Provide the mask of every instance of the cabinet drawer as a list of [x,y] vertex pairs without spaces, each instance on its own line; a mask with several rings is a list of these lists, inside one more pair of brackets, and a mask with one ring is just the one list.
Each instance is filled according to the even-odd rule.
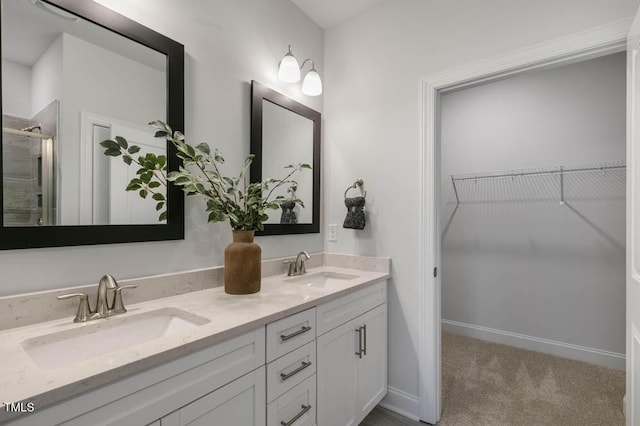
[[266,332],[267,362],[270,362],[281,356],[314,340],[316,336],[316,314],[315,307],[271,323],[266,326]]
[[360,290],[327,303],[321,305],[316,308],[317,312],[317,335],[319,336],[377,306],[386,302],[387,298],[386,280],[372,285]]
[[315,340],[281,357],[267,365],[267,402],[271,402],[306,379],[315,374],[316,368],[316,341]]
[[284,424],[292,426],[311,426],[315,425],[316,419],[316,375],[314,374],[267,406],[267,426],[282,426]]

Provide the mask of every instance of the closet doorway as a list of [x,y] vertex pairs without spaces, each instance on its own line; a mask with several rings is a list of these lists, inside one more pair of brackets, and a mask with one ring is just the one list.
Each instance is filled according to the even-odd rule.
[[[636,17],[632,26],[630,20],[617,22],[482,61],[427,76],[422,79],[421,96],[423,105],[421,171],[420,187],[421,209],[419,258],[424,259],[420,264],[420,378],[419,408],[421,420],[434,424],[440,420],[441,410],[441,287],[440,248],[442,225],[440,194],[440,99],[442,95],[456,90],[496,81],[521,74],[558,67],[625,51],[629,43],[628,61],[627,114],[630,118],[627,130],[627,180],[631,185],[627,185],[626,244],[628,248],[626,279],[627,293],[635,291],[634,285],[640,282],[639,268],[635,267],[634,242],[640,239],[640,227],[633,227],[635,191],[632,183],[637,181],[634,166],[634,146],[640,147],[640,126],[635,125],[637,112],[640,105],[640,72],[635,65],[637,53],[640,49],[640,18]],[[633,424],[634,414],[640,410],[640,398],[635,398],[634,385],[640,373],[634,372],[636,354],[640,349],[640,333],[635,325],[640,308],[633,297],[627,297],[626,337],[627,379],[624,411],[629,425]],[[562,166],[565,164],[546,164],[539,167]],[[478,172],[493,172],[497,170],[491,169]],[[637,346],[632,338],[637,337]]]
[[535,71],[443,94],[440,98],[441,232],[442,386],[442,424],[458,425],[470,420],[477,424],[623,425],[622,400],[624,393],[625,341],[626,51],[557,67]]

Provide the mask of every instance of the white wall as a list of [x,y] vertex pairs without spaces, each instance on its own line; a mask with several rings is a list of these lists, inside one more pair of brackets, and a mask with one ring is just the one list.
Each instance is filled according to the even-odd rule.
[[62,80],[63,66],[62,62],[63,48],[63,37],[61,35],[52,43],[32,67],[31,96],[31,113],[29,117],[34,116],[52,102],[56,100],[60,100],[62,95]]
[[19,117],[27,118],[31,118],[31,68],[2,58],[2,83],[3,103],[2,107],[3,113]]
[[632,16],[638,5],[637,0],[581,0],[521,2],[506,0],[460,0],[447,2],[432,0],[386,0],[362,15],[325,32],[324,195],[325,223],[342,223],[345,212],[342,197],[345,188],[358,177],[363,177],[368,192],[366,208],[369,212],[367,229],[360,232],[339,228],[339,242],[325,242],[327,251],[392,256],[392,279],[389,294],[389,385],[407,410],[417,415],[418,379],[420,265],[423,260],[419,258],[418,211],[420,124],[421,119],[420,78],[424,76]]
[[454,213],[455,199],[449,175],[625,160],[626,52],[549,70],[532,73],[443,95],[441,101],[442,227],[448,226],[442,242],[442,315],[443,319],[623,354],[625,349],[625,170],[566,175],[564,185],[566,206],[560,205],[559,177],[543,176],[457,182],[457,188],[462,204]]
[[166,77],[165,73],[68,34],[63,33],[63,50],[62,97],[60,115],[59,143],[61,179],[61,191],[60,216],[62,225],[79,225],[80,147],[80,115],[83,111],[133,123],[142,126],[155,119],[166,117]]
[[[103,4],[185,45],[185,130],[188,140],[195,142],[205,141],[224,152],[227,172],[236,173],[249,153],[250,135],[250,81],[254,79],[288,95],[322,113],[323,97],[310,98],[301,93],[300,84],[286,85],[277,81],[277,65],[290,42],[300,58],[313,57],[319,72],[323,76],[323,31],[288,0],[204,1],[199,0],[177,1],[132,2],[124,0],[101,0]],[[12,294],[42,289],[96,282],[102,274],[109,272],[120,279],[219,265],[223,264],[223,249],[231,240],[230,228],[227,223],[207,224],[202,201],[190,197],[186,202],[186,240],[180,241],[6,251],[0,252],[1,294]],[[261,245],[264,259],[293,255],[301,249],[320,252],[323,248],[322,234],[260,237],[256,241]]]

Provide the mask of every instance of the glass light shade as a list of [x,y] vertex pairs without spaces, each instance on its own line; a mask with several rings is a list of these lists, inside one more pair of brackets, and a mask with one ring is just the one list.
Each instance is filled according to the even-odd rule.
[[293,83],[300,80],[300,70],[298,62],[294,56],[289,51],[282,59],[280,63],[279,68],[278,76],[281,81],[289,83]]
[[319,96],[322,92],[322,83],[320,77],[315,68],[312,68],[306,75],[303,81],[302,88],[302,92],[307,95],[312,96]]

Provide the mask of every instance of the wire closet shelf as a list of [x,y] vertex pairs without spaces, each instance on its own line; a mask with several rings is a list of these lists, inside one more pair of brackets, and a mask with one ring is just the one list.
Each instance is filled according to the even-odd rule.
[[617,170],[626,170],[626,163],[623,161],[612,162],[574,165],[555,166],[538,168],[509,170],[509,171],[486,172],[473,174],[455,175],[450,175],[449,180],[453,187],[453,191],[455,196],[456,206],[462,205],[458,188],[458,183],[471,181],[474,182],[496,179],[513,179],[525,177],[544,176],[554,176],[559,177],[559,194],[560,204],[565,204],[564,189],[564,176],[583,173],[588,173],[599,172],[604,174],[608,171]]

